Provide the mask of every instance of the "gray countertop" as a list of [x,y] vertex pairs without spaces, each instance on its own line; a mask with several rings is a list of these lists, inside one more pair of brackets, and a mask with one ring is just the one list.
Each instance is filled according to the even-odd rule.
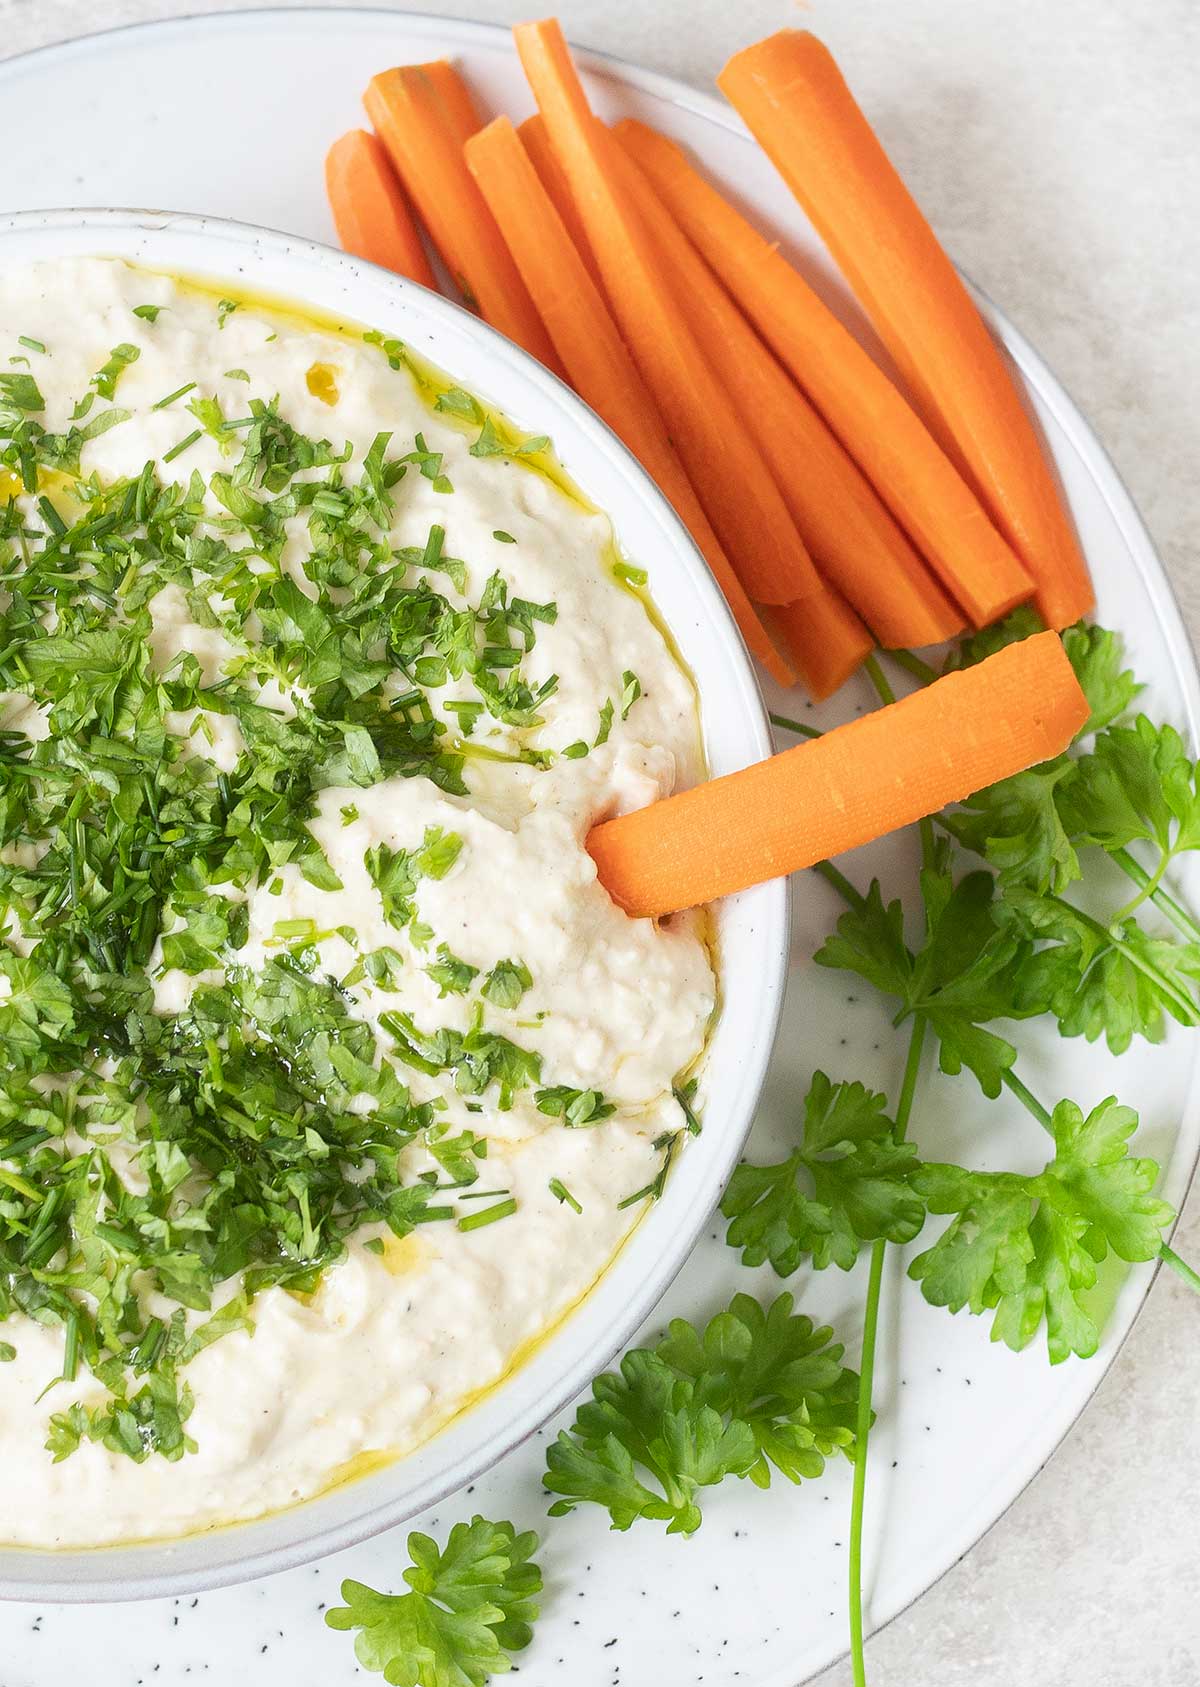
[[[1098,431],[1137,501],[1165,560],[1194,640],[1200,632],[1200,570],[1193,555],[1200,504],[1200,12],[1197,0],[1024,0],[807,0],[561,0],[556,9],[572,39],[706,85],[731,50],[789,22],[814,26],[837,52],[893,155],[953,254],[1038,347]],[[869,1647],[872,1687],[1001,1687],[1033,1679],[1052,1687],[1200,1687],[1200,1558],[1193,1539],[1200,1510],[1200,1305],[1166,1272],[1091,1407],[1039,1478],[980,1544]],[[218,8],[195,0],[0,0],[0,56],[123,22]],[[423,9],[510,22],[526,11],[496,0],[428,1]],[[1192,1199],[1178,1245],[1194,1260],[1200,1253],[1200,1198]],[[849,1684],[848,1666],[823,1676],[822,1687]]]

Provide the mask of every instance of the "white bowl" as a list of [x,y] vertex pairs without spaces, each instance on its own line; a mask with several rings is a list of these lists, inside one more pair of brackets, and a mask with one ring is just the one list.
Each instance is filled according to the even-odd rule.
[[[179,1540],[61,1553],[0,1548],[0,1598],[46,1601],[121,1600],[182,1594],[273,1573],[341,1549],[399,1523],[472,1481],[589,1385],[647,1317],[688,1256],[741,1152],[760,1093],[778,1022],[788,961],[788,888],[779,881],[726,900],[716,909],[723,1005],[710,1050],[704,1130],[678,1159],[664,1192],[587,1300],[516,1373],[415,1452],[388,1467],[281,1514]],[[771,753],[768,726],[753,670],[727,606],[685,529],[642,468],[601,420],[540,364],[462,309],[408,281],[323,246],[227,221],[165,212],[63,210],[0,217],[0,260],[9,263],[100,254],[293,300],[398,337],[533,433],[548,433],[568,473],[611,519],[624,552],[650,571],[650,589],[699,685],[706,751],[713,775],[730,772]]]

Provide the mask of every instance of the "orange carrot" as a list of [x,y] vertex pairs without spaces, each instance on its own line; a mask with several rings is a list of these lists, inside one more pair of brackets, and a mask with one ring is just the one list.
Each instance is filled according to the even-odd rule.
[[334,143],[326,156],[325,173],[327,193],[339,241],[345,251],[401,274],[435,291],[436,283],[405,197],[385,152],[376,136],[362,130],[352,130]]
[[610,133],[592,116],[559,25],[552,20],[519,25],[514,32],[520,57],[567,178],[616,319],[646,382],[657,401],[691,481],[748,594],[758,602],[787,604],[817,589],[817,574],[780,494],[703,352],[681,318],[650,240],[617,180],[615,160],[619,151]]
[[610,314],[509,119],[500,116],[470,140],[464,150],[466,162],[509,248],[574,388],[633,451],[689,528],[725,595],[750,649],[783,684],[791,684],[792,675],[779,657],[730,566],[669,441],[665,427]]
[[986,625],[1032,593],[1033,579],[991,522],[981,503],[895,386],[780,252],[692,168],[677,145],[644,125],[627,119],[619,127],[622,141],[635,156],[686,233],[816,405],[948,589],[977,625]]
[[568,181],[551,143],[545,122],[540,113],[536,113],[518,125],[518,133],[540,181],[571,238],[598,289],[602,289],[602,279],[572,195]]
[[504,242],[467,169],[449,116],[432,82],[421,71],[400,67],[373,77],[364,98],[368,114],[434,242],[466,299],[486,320],[557,373],[562,369]]
[[991,784],[1062,752],[1087,720],[1090,709],[1056,632],[1046,632],[1005,648],[977,666],[949,674],[924,689],[774,757],[593,828],[587,841],[602,883],[631,915],[665,915],[787,874],[891,832]]
[[733,56],[717,80],[797,197],[870,316],[936,437],[976,488],[996,523],[1037,583],[1036,603],[1048,626],[1067,626],[1093,607],[1094,597],[1082,551],[1028,412],[997,346],[956,270],[851,93],[829,49],[808,31],[784,30]]
[[[684,234],[631,155],[621,150],[622,182],[658,248],[674,287],[676,303],[698,342],[707,349],[715,375],[729,393],[751,438],[755,441],[818,568],[865,618],[882,644],[893,647],[932,645],[963,630],[962,615],[939,587],[854,462],[748,322]],[[862,628],[856,617],[853,637],[838,642],[844,653],[861,644]],[[824,618],[830,633],[845,622],[845,605],[839,616],[831,609]]]
[[457,68],[445,58],[407,67],[426,77],[440,102],[452,132],[460,145],[484,125],[469,88]]
[[875,640],[853,609],[829,586],[823,583],[820,591],[792,605],[764,610],[768,626],[791,659],[808,694],[818,702],[836,693],[873,651]]

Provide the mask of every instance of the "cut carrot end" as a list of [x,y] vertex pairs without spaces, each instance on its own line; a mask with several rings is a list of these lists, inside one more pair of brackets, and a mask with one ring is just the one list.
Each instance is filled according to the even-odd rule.
[[1034,581],[992,522],[979,499],[897,388],[775,246],[694,169],[675,144],[637,121],[621,123],[618,131],[688,236],[852,456],[947,591],[976,624],[985,624],[1033,593]]
[[1088,719],[1089,707],[1057,634],[1049,631],[1008,647],[974,667],[951,673],[896,703],[850,722],[806,744],[593,828],[586,842],[603,885],[632,916],[661,916],[783,876],[901,828],[1065,750]]
[[373,77],[364,97],[365,106],[392,162],[463,296],[488,322],[560,375],[560,364],[504,242],[465,163],[453,121],[429,76],[409,67],[399,67]]
[[451,131],[462,145],[483,126],[483,121],[470,88],[455,65],[445,58],[408,67],[411,72],[425,76],[441,104]]
[[854,610],[829,586],[795,604],[766,612],[769,624],[793,662],[800,679],[813,701],[822,701],[835,694],[860,667],[876,646],[873,637]]
[[788,603],[814,589],[816,574],[775,483],[745,433],[729,397],[678,310],[653,244],[620,180],[621,153],[609,131],[594,119],[559,26],[552,19],[518,26],[514,33],[520,56],[576,204],[617,322],[645,381],[670,426],[672,440],[708,518],[747,594],[758,602]]
[[[878,331],[931,431],[975,492],[1036,585],[1039,608],[1050,625],[1060,626],[1092,606],[1092,589],[1078,539],[1024,399],[966,286],[893,164],[826,46],[812,33],[789,28],[735,54],[717,79],[807,213]],[[969,604],[978,625],[986,618],[979,604]]]
[[358,128],[337,139],[327,154],[325,168],[327,194],[339,242],[345,251],[401,274],[435,291],[435,280],[408,203],[383,147],[376,136]]

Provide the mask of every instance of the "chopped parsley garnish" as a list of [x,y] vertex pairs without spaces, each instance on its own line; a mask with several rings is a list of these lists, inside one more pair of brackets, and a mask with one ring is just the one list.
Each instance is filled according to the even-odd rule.
[[143,304],[133,308],[133,315],[151,323],[156,322],[159,314],[165,307],[148,304]]
[[18,337],[18,343],[26,348],[41,354],[46,354],[47,349],[44,343],[29,337],[22,335]]
[[[107,485],[79,473],[81,448],[129,413],[105,407],[138,348],[116,346],[62,434],[41,425],[44,397],[29,373],[0,373],[0,463],[17,473],[31,501],[0,528],[0,686],[39,705],[47,736],[0,735],[0,1036],[6,1055],[0,1082],[0,1320],[21,1313],[62,1331],[62,1379],[96,1378],[105,1395],[54,1412],[47,1447],[59,1459],[90,1440],[138,1461],[191,1452],[189,1361],[227,1331],[253,1329],[255,1297],[273,1286],[311,1294],[363,1225],[402,1237],[423,1222],[496,1223],[516,1209],[506,1190],[461,1217],[443,1193],[474,1181],[487,1139],[446,1133],[441,1103],[414,1101],[404,1068],[439,1074],[478,1111],[509,1108],[519,1093],[573,1125],[613,1110],[596,1092],[541,1090],[541,1057],[488,1027],[484,1011],[515,1008],[532,981],[520,960],[500,959],[484,977],[440,943],[425,968],[444,995],[478,991],[469,1030],[423,1030],[402,1013],[384,1015],[390,1050],[355,1009],[354,985],[393,987],[407,963],[398,948],[362,953],[341,982],[322,971],[319,923],[305,917],[275,921],[264,966],[243,964],[251,892],[283,893],[286,869],[325,891],[341,885],[308,825],[324,788],[422,775],[446,793],[466,794],[460,740],[489,719],[518,738],[537,729],[557,680],[528,681],[524,661],[557,608],[515,597],[498,574],[466,601],[467,564],[444,555],[440,526],[416,546],[393,546],[393,487],[413,471],[449,494],[439,453],[376,436],[352,485],[343,471],[351,451],[303,435],[261,398],[234,419],[201,394],[186,406],[200,425],[133,477]],[[464,845],[458,834],[431,826],[415,849],[373,848],[365,861],[389,919],[418,950],[436,936],[418,916],[419,883],[451,872]],[[162,672],[154,661],[152,601],[167,587],[185,597],[191,620],[225,635],[238,653],[213,680],[185,650]],[[221,473],[172,481],[164,471],[207,431],[229,454]],[[238,753],[228,769],[202,753],[217,716],[237,726]],[[308,531],[302,579],[282,567],[283,549],[298,522]],[[168,972],[187,983],[179,1008],[156,1012],[155,985]],[[413,1178],[402,1157],[422,1143],[438,1169]],[[43,469],[68,477],[70,498],[37,491]],[[286,716],[260,700],[265,685],[291,694]],[[192,381],[156,401],[161,410],[196,393]],[[460,594],[452,603],[428,579],[440,572]],[[440,687],[470,691],[437,709]]]
[[239,308],[239,302],[227,298],[223,298],[218,301],[216,312],[218,329],[223,329],[228,318],[232,314]]
[[108,359],[93,378],[93,385],[97,394],[104,399],[112,400],[117,383],[126,369],[140,358],[140,348],[129,343],[122,343],[114,347]]
[[532,977],[527,967],[520,960],[506,959],[498,962],[489,972],[481,989],[481,994],[496,1006],[505,1009],[515,1009],[532,983]]

